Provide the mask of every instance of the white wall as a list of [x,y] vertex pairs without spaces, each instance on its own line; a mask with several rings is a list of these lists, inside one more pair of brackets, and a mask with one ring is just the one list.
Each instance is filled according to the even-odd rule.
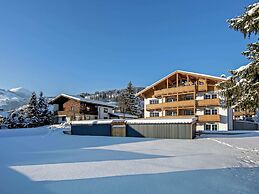
[[[159,103],[162,103],[164,101],[162,99],[152,98],[147,98],[145,99],[144,100],[144,118],[150,117],[150,111],[147,111],[146,109],[146,105],[149,104],[150,104],[150,100],[156,100],[154,99],[159,100]],[[159,111],[159,116],[162,116],[162,111]]]
[[[114,111],[114,109],[110,107],[97,106],[99,107],[97,107],[98,109],[98,119],[102,119],[106,118],[109,119],[110,118],[109,113],[113,113]],[[108,109],[108,112],[106,113],[103,111],[106,109]]]

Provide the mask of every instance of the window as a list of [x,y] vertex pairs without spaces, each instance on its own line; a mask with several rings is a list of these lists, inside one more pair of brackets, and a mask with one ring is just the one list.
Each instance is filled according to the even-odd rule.
[[211,98],[213,99],[217,98],[217,94],[212,94]]
[[212,124],[208,123],[204,125],[204,130],[211,131],[217,131],[218,129],[218,125],[216,124]]
[[217,115],[218,113],[217,109],[212,109],[211,112],[212,115]]
[[214,99],[218,97],[217,94],[205,94],[204,97],[204,99]]
[[217,131],[218,129],[218,125],[216,124],[212,124],[211,127],[212,131]]
[[159,117],[159,112],[155,111],[151,111],[153,112],[150,112],[150,117]]
[[204,115],[210,115],[210,111],[211,113],[210,109],[205,109],[204,111]]
[[104,113],[108,113],[108,108],[104,108]]
[[176,116],[177,114],[177,112],[175,111],[167,111],[165,112],[166,116]]
[[183,100],[193,100],[194,99],[194,95],[185,95],[183,98]]
[[168,97],[164,100],[167,102],[173,102],[177,100],[173,97]]
[[152,104],[159,104],[159,100],[158,99],[154,99],[149,101],[151,105]]
[[205,124],[205,130],[206,130],[210,131],[211,129],[211,125],[207,124]]
[[194,111],[192,110],[184,110],[184,115],[194,115]]
[[209,94],[205,94],[204,97],[204,99],[210,99],[211,97],[211,95]]
[[204,111],[204,115],[217,115],[218,114],[218,110],[216,109],[205,109]]

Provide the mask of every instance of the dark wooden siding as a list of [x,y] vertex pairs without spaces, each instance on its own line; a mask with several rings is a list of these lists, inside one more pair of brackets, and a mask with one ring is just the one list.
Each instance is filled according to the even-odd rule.
[[123,127],[116,129],[112,129],[110,124],[95,124],[91,125],[87,124],[72,124],[71,130],[72,134],[77,135],[85,135],[108,136],[117,136],[138,137],[156,138],[177,139],[191,139],[195,138],[195,134],[196,128],[195,124],[162,124],[156,123],[158,124],[127,124],[126,127],[126,135]]
[[179,139],[191,139],[195,137],[195,124],[128,124],[126,128],[126,135],[130,137],[139,137],[158,138]]
[[84,135],[101,136],[111,136],[111,125],[109,124],[95,124],[91,125],[81,124],[71,125],[71,134],[74,135]]

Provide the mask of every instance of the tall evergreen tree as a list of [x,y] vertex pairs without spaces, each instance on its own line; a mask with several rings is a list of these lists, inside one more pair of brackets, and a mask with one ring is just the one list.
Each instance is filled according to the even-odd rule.
[[26,111],[27,113],[27,117],[28,123],[29,121],[28,127],[34,127],[38,125],[37,123],[39,122],[38,113],[39,113],[38,104],[37,96],[35,92],[33,92],[29,101],[28,106]]
[[46,99],[43,95],[43,91],[42,93],[41,91],[38,99],[38,116],[40,125],[50,124],[49,123],[49,118],[50,116],[48,108],[48,103]]
[[[225,81],[219,84],[219,86],[221,89],[221,93],[225,98],[227,107],[231,107],[241,111],[254,112],[258,109],[259,105],[259,51],[259,42],[248,44],[247,51],[241,53],[250,61],[248,64],[230,72],[233,75]],[[244,34],[244,38],[252,36],[250,34],[258,35],[259,29],[259,3],[255,3],[255,4],[248,6],[244,14],[235,18],[228,20],[230,25],[229,27]]]
[[118,99],[119,107],[121,112],[139,116],[141,115],[139,99],[135,96],[135,89],[132,83],[130,82],[129,82],[126,89],[121,93]]
[[37,96],[35,92],[33,92],[29,100],[28,107],[27,109],[28,115],[30,118],[34,117],[38,117],[38,105]]

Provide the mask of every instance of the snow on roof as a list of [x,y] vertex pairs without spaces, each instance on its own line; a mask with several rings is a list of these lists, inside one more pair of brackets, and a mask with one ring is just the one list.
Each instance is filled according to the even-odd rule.
[[74,125],[79,125],[83,124],[87,125],[100,124],[110,124],[114,122],[123,122],[126,120],[120,119],[106,119],[104,120],[88,120],[76,121],[72,121],[71,124]]
[[196,119],[194,116],[193,118],[189,118],[177,119],[141,119],[127,120],[126,123],[129,124],[161,124],[178,123],[193,123],[197,120]]
[[156,85],[161,82],[172,76],[173,74],[178,73],[183,73],[191,75],[194,75],[202,77],[206,77],[214,79],[223,80],[221,81],[226,80],[226,78],[215,76],[204,74],[199,73],[191,72],[181,70],[177,70],[173,72],[159,80],[149,86],[148,86],[144,89],[136,94],[136,96],[138,96],[144,92],[148,90]]
[[138,116],[130,114],[124,113],[116,112],[114,113],[108,113],[111,115],[120,117],[133,118],[138,118]]
[[90,99],[83,98],[79,96],[64,94],[63,93],[59,95],[52,99],[51,99],[49,103],[51,103],[55,101],[57,99],[62,96],[68,98],[83,102],[85,102],[98,105],[103,106],[115,108],[116,106],[113,105],[108,102],[99,101]]

